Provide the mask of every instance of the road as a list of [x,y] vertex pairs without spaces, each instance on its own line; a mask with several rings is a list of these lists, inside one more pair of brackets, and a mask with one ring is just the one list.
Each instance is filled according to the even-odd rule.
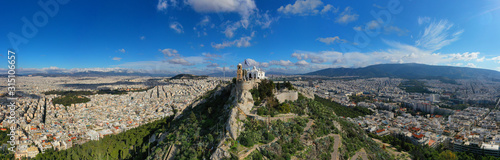
[[331,160],[339,160],[340,155],[339,150],[339,149],[341,142],[341,138],[338,134],[334,134],[336,135],[333,135],[335,140],[334,141],[334,151],[331,155]]
[[360,155],[363,160],[368,160],[367,154],[365,150],[363,149],[365,148],[362,149],[355,154],[352,158],[349,159],[352,160],[357,160],[358,156],[359,157]]
[[269,145],[277,141],[278,139],[279,141],[279,137],[276,137],[274,140],[266,144],[256,145],[255,145],[251,148],[245,151],[242,152],[244,153],[239,153],[238,156],[239,159],[244,159],[254,151],[258,148],[266,145]]

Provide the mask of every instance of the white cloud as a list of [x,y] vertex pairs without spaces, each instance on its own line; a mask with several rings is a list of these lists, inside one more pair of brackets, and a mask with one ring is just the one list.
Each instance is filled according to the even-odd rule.
[[[238,13],[241,17],[243,23],[248,24],[248,20],[249,18],[255,11],[257,9],[254,0],[216,0],[218,1],[212,0],[185,0],[184,2],[192,7],[196,12],[205,13],[211,13],[230,12],[234,12]],[[244,27],[246,27],[245,24]]]
[[285,66],[292,66],[295,64],[289,60],[283,60],[275,61],[277,60],[273,60],[269,62],[270,65],[274,65]]
[[205,26],[210,23],[210,19],[209,16],[204,16],[203,19],[196,25]]
[[381,26],[379,25],[378,21],[374,20],[373,20],[369,22],[368,22],[366,26],[368,28],[366,29],[372,30]]
[[418,20],[418,24],[421,25],[425,23],[429,23],[431,19],[429,18],[431,17],[419,17]]
[[119,49],[118,51],[124,53],[126,52],[126,50],[122,48],[123,49]]
[[297,62],[296,61],[295,65],[300,66],[307,66],[310,64],[308,62],[304,60],[301,60]]
[[123,58],[117,57],[113,57],[112,60],[119,61]]
[[487,60],[490,60],[497,61],[497,63],[500,63],[500,56],[496,56],[498,57],[494,57],[490,59]]
[[183,30],[183,26],[178,22],[173,22],[171,23],[170,24],[170,28],[174,30],[175,32],[179,33],[179,34],[184,32]]
[[[465,61],[478,61],[479,52],[469,52],[457,54],[448,54],[434,53],[431,51],[422,49],[414,46],[392,41],[383,40],[389,47],[389,49],[380,51],[366,52],[365,53],[359,52],[349,52],[343,53],[335,51],[323,51],[317,52],[297,51],[290,56],[299,60],[304,60],[310,62],[310,68],[319,65],[325,65],[331,67],[364,67],[369,65],[385,63],[419,63],[435,65],[440,64],[449,64],[458,65],[460,62],[463,66]],[[500,56],[496,58],[500,63]]]
[[234,36],[234,32],[239,28],[241,27],[241,23],[240,22],[236,22],[227,26],[223,33],[224,33],[227,38],[232,38]]
[[477,62],[483,62],[485,59],[485,57],[480,58],[476,59]]
[[172,64],[177,64],[189,66],[194,65],[194,64],[189,62],[183,58],[172,58],[174,59],[170,59],[166,61]]
[[410,31],[407,30],[404,30],[398,27],[394,26],[385,26],[384,29],[385,33],[388,34],[395,33],[399,36],[403,36],[408,34],[406,33]]
[[241,39],[237,39],[233,41],[224,41],[223,43],[217,44],[212,42],[211,46],[214,48],[218,49],[222,49],[228,47],[234,46],[239,47],[247,47],[251,46],[250,40],[251,41],[253,36],[246,36],[244,37],[239,38]]
[[477,68],[475,64],[473,63],[469,63],[465,66],[473,68]]
[[482,60],[478,60],[478,55],[480,54],[479,52],[475,52],[469,53],[470,52],[466,52],[462,54],[458,53],[454,54],[452,54],[449,56],[454,60],[469,61],[473,60],[480,61]]
[[356,31],[362,31],[362,27],[360,26],[356,26],[352,28]]
[[168,6],[168,4],[167,0],[159,0],[157,6],[157,10],[159,11],[166,10]]
[[260,67],[264,67],[265,68],[269,67],[269,63],[267,62],[263,62],[259,64]]
[[165,58],[170,57],[177,57],[181,56],[179,55],[177,50],[168,48],[166,49],[162,49],[164,50],[159,49],[159,51],[163,53]]
[[344,11],[338,16],[335,22],[343,24],[346,24],[357,20],[359,16],[358,14],[352,13],[350,12],[352,12],[352,8],[350,7],[346,7]]
[[310,60],[312,64],[313,63],[317,63],[334,62],[340,61],[342,57],[342,53],[334,51],[323,51],[318,53],[310,52],[299,51],[299,53],[296,52],[291,55],[293,57],[299,60]]
[[317,40],[326,44],[332,44],[337,42],[340,43],[344,43],[347,41],[343,39],[341,39],[337,36],[334,37],[329,37],[321,38],[317,38]]
[[205,67],[218,67],[220,66],[216,63],[210,63],[210,64]]
[[211,59],[216,58],[222,58],[222,55],[217,54],[213,54],[204,52],[204,53],[201,54],[206,57]]
[[176,7],[177,5],[177,0],[158,0],[157,9],[159,11],[166,11],[168,7]]
[[439,22],[435,21],[431,22],[425,29],[418,40],[415,42],[417,46],[420,46],[426,49],[432,50],[433,51],[438,50],[447,45],[459,39],[459,37],[463,32],[463,30],[460,30],[453,32],[451,30],[454,24],[449,22],[446,20],[440,20]]
[[270,11],[266,11],[266,12],[262,14],[258,13],[257,12],[256,17],[255,24],[260,25],[262,29],[269,28],[272,23],[278,21],[279,17],[271,17],[268,12]]
[[329,13],[327,12],[331,11],[335,13],[338,12],[339,8],[335,8],[335,7],[329,4],[325,5],[323,9],[321,11],[322,14]]
[[[320,12],[318,9],[319,8],[322,6],[323,6],[323,2],[320,0],[296,0],[294,4],[289,4],[285,6],[281,6],[277,11],[282,13],[285,14],[305,15],[312,15],[316,14]],[[333,6],[329,5],[326,11],[327,11]]]

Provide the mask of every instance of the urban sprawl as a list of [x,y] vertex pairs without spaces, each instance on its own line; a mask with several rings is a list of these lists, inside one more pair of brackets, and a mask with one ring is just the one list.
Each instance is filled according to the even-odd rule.
[[[62,150],[93,140],[98,140],[108,135],[116,134],[173,114],[175,110],[181,111],[208,91],[214,89],[219,83],[230,80],[212,77],[201,79],[170,79],[163,78],[118,76],[114,77],[25,77],[18,77],[17,96],[15,116],[16,124],[8,123],[10,112],[6,98],[2,100],[0,119],[1,132],[5,132],[15,124],[15,157],[34,157],[41,152],[48,149]],[[467,151],[487,154],[500,157],[500,136],[497,125],[500,121],[500,112],[498,108],[500,89],[500,83],[486,80],[457,80],[453,83],[436,80],[417,80],[425,86],[425,92],[407,92],[404,87],[413,87],[418,84],[406,83],[410,80],[389,78],[354,79],[335,79],[322,77],[272,76],[268,78],[280,81],[290,81],[301,92],[313,93],[318,96],[330,99],[347,107],[359,106],[373,110],[375,114],[354,118],[345,117],[352,122],[358,124],[368,132],[381,136],[390,134],[411,140],[415,144],[436,147],[442,144],[456,151]],[[53,99],[60,95],[43,93],[50,91],[86,91],[103,89],[129,91],[124,94],[102,94],[82,95],[91,101],[66,106],[53,103]],[[2,91],[7,92],[7,84],[1,84]],[[137,92],[131,92],[139,89],[145,90]],[[3,144],[2,148],[7,148],[7,144]],[[459,106],[463,108],[453,108]]]

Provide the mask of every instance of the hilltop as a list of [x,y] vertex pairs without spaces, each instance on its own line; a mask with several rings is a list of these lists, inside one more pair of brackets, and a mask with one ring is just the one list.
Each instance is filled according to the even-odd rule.
[[179,74],[175,76],[170,78],[171,79],[205,79],[209,76],[200,76],[189,74]]

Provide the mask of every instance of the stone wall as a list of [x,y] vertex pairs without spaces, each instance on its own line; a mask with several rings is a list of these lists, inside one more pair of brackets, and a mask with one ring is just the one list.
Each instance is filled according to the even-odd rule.
[[285,92],[280,92],[277,94],[276,95],[277,100],[278,98],[279,103],[282,103],[286,101],[284,100],[293,101],[294,101],[298,99],[298,92],[296,91],[283,91]]

